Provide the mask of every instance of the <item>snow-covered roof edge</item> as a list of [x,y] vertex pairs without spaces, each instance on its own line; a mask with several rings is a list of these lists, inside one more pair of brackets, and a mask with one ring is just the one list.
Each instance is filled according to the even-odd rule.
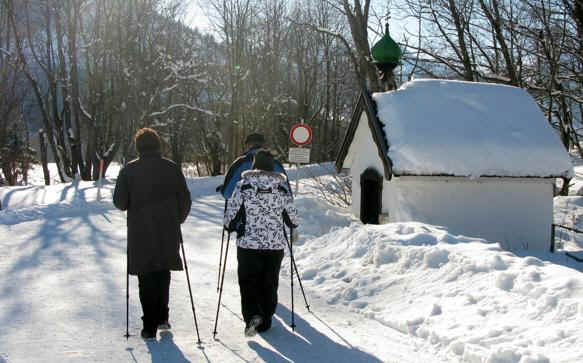
[[373,94],[378,120],[389,145],[388,157],[392,162],[394,175],[414,175],[418,176],[439,175],[466,177],[527,177],[542,178],[569,177],[573,174],[571,161],[555,130],[550,126],[540,107],[525,89],[501,84],[437,79],[421,79],[405,83],[398,90]]
[[384,170],[384,176],[386,180],[390,180],[392,176],[392,162],[388,155],[388,146],[382,124],[377,116],[376,104],[373,100],[371,94],[366,89],[362,89],[357,99],[352,115],[351,120],[340,148],[336,159],[335,166],[338,173],[342,170],[344,162],[354,138],[357,129],[360,121],[360,117],[363,111],[367,114],[368,125],[371,131],[372,136],[377,148],[378,154],[383,164]]
[[[533,178],[573,177],[573,170],[568,155],[562,144],[558,146],[559,151],[555,150],[554,154],[555,160],[559,162],[560,166],[551,171],[545,170],[529,174],[508,172],[500,172],[475,173],[469,172],[464,174],[421,170],[400,170],[391,153],[392,144],[385,132],[385,126],[378,113],[378,103],[375,99],[379,93],[371,94],[365,89],[359,95],[353,114],[335,163],[337,171],[342,170],[344,162],[347,156],[363,111],[367,113],[368,124],[384,168],[385,179],[390,180],[392,175],[399,176],[403,175],[418,176],[439,176],[472,177]],[[474,82],[468,82],[441,80],[418,80],[404,84],[398,91],[390,91],[383,94],[397,93],[414,82],[443,82],[447,84],[465,83],[474,86],[481,84]],[[527,94],[525,90],[520,88],[497,84],[488,84],[482,83],[480,86],[503,87]],[[534,112],[543,113],[532,97],[528,95],[533,106]],[[544,153],[545,148],[539,148],[537,157]],[[546,127],[551,128],[545,122]],[[522,161],[516,164],[521,165]],[[545,161],[540,163],[544,165]]]

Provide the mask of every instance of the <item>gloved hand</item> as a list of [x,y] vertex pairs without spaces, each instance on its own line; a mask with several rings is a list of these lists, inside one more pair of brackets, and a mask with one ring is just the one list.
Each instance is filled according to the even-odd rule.
[[215,190],[217,193],[222,192],[223,188],[223,184],[222,184],[218,186],[217,186]]
[[297,241],[299,237],[298,229],[297,228],[293,228],[291,232],[291,242],[293,243],[297,242]]

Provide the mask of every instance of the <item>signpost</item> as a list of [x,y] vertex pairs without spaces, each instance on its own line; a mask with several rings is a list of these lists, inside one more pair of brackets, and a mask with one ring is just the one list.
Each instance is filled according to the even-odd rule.
[[97,198],[99,202],[101,199],[101,190],[103,182],[103,177],[104,161],[105,160],[101,159],[99,161],[99,172],[98,187],[98,191]]
[[307,164],[305,163],[309,163],[310,155],[310,149],[307,148],[291,147],[290,146],[289,151],[288,158],[291,163],[295,163],[297,164],[302,163]]
[[300,164],[307,164],[310,160],[310,148],[303,148],[303,146],[308,144],[311,142],[313,134],[312,129],[303,123],[293,125],[290,131],[290,141],[297,146],[289,148],[289,152],[288,159],[290,163],[295,163],[297,168],[296,175],[296,193],[299,191],[299,168]]

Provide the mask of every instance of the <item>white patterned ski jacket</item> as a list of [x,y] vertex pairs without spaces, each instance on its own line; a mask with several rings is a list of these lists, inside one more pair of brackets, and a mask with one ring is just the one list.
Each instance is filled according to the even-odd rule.
[[276,250],[286,248],[286,243],[284,232],[284,217],[286,220],[286,224],[295,228],[298,224],[297,210],[293,204],[293,199],[288,188],[287,177],[280,173],[253,169],[244,172],[227,203],[227,208],[224,218],[224,225],[229,230],[235,229],[235,225],[242,222],[244,226],[244,234],[242,227],[237,234],[237,246],[242,248]]

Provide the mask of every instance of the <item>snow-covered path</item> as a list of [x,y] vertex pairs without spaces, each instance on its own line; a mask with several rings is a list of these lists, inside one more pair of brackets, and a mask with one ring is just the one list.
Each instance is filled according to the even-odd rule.
[[[561,253],[533,255],[531,251],[505,251],[497,243],[455,234],[445,228],[414,222],[368,225],[353,221],[348,210],[324,202],[306,166],[296,204],[300,213],[300,239],[293,249],[310,306],[308,312],[298,285],[294,280],[295,332],[291,331],[290,261],[287,256],[282,267],[279,292],[280,302],[272,330],[251,339],[244,337],[236,275],[235,243],[231,240],[216,341],[212,336],[218,299],[217,278],[224,201],[213,191],[223,178],[195,178],[188,181],[193,201],[192,212],[182,228],[202,346],[198,347],[185,272],[172,273],[170,308],[172,332],[158,334],[157,342],[145,342],[139,337],[141,309],[138,299],[137,278],[130,277],[130,338],[126,341],[126,239],[125,215],[110,204],[114,178],[104,185],[99,199],[96,184],[85,182],[54,185],[0,188],[0,240],[0,363],[63,362],[358,362],[578,363],[583,361],[583,267]],[[583,228],[583,196],[555,197],[555,221]],[[583,252],[583,238],[564,232],[559,238],[569,250]],[[333,183],[332,177],[324,177],[324,183]],[[293,169],[288,172],[295,181]]]
[[196,337],[186,280],[184,272],[172,272],[170,311],[173,328],[171,332],[159,334],[158,342],[147,343],[139,338],[141,309],[137,297],[137,279],[130,277],[130,339],[125,339],[125,233],[125,215],[113,208],[110,201],[113,184],[105,184],[100,202],[96,200],[96,189],[92,182],[58,186],[12,189],[13,195],[8,198],[11,208],[2,212],[0,227],[2,238],[0,255],[0,319],[0,362],[206,362],[286,362],[408,362],[435,361],[429,352],[431,347],[424,342],[339,307],[331,307],[313,291],[307,291],[311,312],[307,310],[296,280],[294,297],[296,332],[292,332],[288,325],[291,319],[289,268],[282,270],[280,290],[280,302],[273,328],[269,332],[250,339],[244,337],[239,302],[234,241],[230,243],[228,262],[216,341],[212,335],[218,298],[217,283],[223,202],[213,191],[219,179],[207,178],[190,183],[193,200],[192,212],[183,227],[184,239],[202,347],[196,346]]

